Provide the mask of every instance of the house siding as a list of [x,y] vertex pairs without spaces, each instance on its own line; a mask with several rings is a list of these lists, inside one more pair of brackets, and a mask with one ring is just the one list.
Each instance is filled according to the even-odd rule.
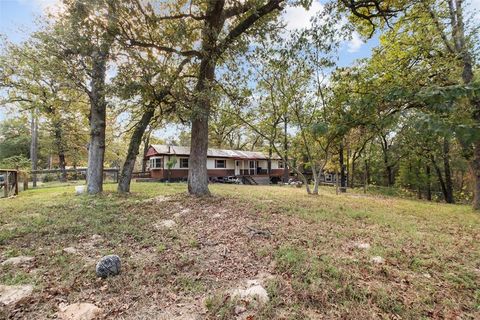
[[[255,175],[259,174],[263,175],[267,175],[268,164],[268,160],[262,159],[256,159],[252,158],[248,159],[241,158],[215,157],[209,156],[207,159],[207,172],[209,177],[216,177],[235,176],[235,169],[236,161],[240,161],[239,172],[236,172],[240,175]],[[163,168],[149,168],[151,178],[156,179],[166,179],[169,177],[173,179],[183,179],[188,177],[188,168],[180,168],[181,159],[189,159],[188,155],[183,155],[179,154],[173,155],[160,154],[152,145],[147,152],[146,159],[159,158],[163,159]],[[285,168],[278,168],[279,159],[271,159],[271,170],[269,175],[273,177],[279,177],[283,176]],[[226,160],[226,168],[215,168],[215,160]],[[170,170],[167,169],[167,162],[173,158],[176,158],[176,162]],[[256,161],[256,170],[250,170],[250,161]]]

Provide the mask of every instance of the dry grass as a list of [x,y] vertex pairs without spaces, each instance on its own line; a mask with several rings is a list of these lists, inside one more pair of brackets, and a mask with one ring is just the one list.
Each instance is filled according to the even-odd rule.
[[[13,307],[4,307],[0,315],[12,319],[37,319],[53,317],[61,303],[91,302],[103,308],[105,319],[147,319],[234,318],[233,310],[234,304],[226,293],[244,280],[273,275],[267,284],[271,302],[260,308],[248,305],[240,320],[254,314],[256,319],[367,319],[371,318],[414,319],[428,318],[445,319],[474,319],[480,317],[480,216],[465,206],[439,204],[357,194],[335,195],[331,189],[325,188],[318,197],[308,196],[301,189],[286,187],[212,185],[213,198],[197,199],[185,195],[185,184],[133,184],[133,195],[121,196],[113,193],[114,185],[106,185],[108,191],[101,197],[73,196],[73,187],[46,188],[24,192],[18,198],[0,200],[0,261],[15,255],[34,255],[35,262],[22,268],[0,267],[0,284],[30,283],[35,285],[34,296]],[[103,280],[95,278],[94,263],[99,257],[111,253],[120,255],[124,264],[121,276]],[[155,224],[164,219],[175,219],[178,225],[170,230],[157,228]],[[253,236],[246,226],[272,231],[272,237]],[[357,249],[353,244],[359,241],[371,244],[370,250]],[[378,255],[385,259],[385,263],[378,265],[371,262],[371,257]],[[65,253],[61,249],[72,246],[78,249],[77,255]]]

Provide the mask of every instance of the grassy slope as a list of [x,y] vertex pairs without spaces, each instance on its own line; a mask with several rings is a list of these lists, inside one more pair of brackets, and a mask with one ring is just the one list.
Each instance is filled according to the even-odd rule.
[[[0,200],[0,259],[22,254],[36,256],[35,265],[17,269],[0,266],[0,284],[34,283],[36,287],[34,298],[15,309],[5,309],[4,313],[13,318],[53,315],[60,302],[91,301],[104,308],[106,317],[141,318],[141,314],[156,317],[150,301],[166,309],[181,301],[198,311],[199,301],[207,297],[208,312],[205,316],[229,319],[232,315],[231,305],[222,293],[239,282],[266,270],[274,276],[267,286],[272,298],[269,304],[252,312],[259,318],[407,318],[474,318],[480,316],[480,216],[466,206],[441,204],[350,194],[338,196],[329,188],[322,189],[319,197],[307,196],[302,189],[283,187],[212,185],[214,199],[193,199],[184,195],[185,185],[179,184],[166,185],[145,183],[133,185],[133,195],[126,197],[109,192],[98,198],[73,196],[73,186],[30,190],[13,199]],[[95,279],[92,263],[97,257],[114,252],[119,254],[125,262],[124,272],[120,277],[101,282]],[[186,207],[193,212],[189,217],[180,219],[178,229],[171,231],[159,231],[152,226],[157,220],[169,218]],[[248,236],[247,225],[272,231],[273,237],[267,239]],[[165,202],[154,203],[145,200],[156,196],[177,194]],[[61,251],[69,245],[81,249],[81,254],[72,256]],[[361,250],[354,247],[356,241],[371,243],[371,250]],[[370,262],[371,257],[378,255],[386,259],[385,264],[377,265]],[[91,237],[96,233],[105,239],[99,244],[92,243]],[[107,191],[113,191],[115,185],[106,185]],[[222,215],[220,219],[212,219],[215,214]],[[206,244],[213,239],[216,245]]]

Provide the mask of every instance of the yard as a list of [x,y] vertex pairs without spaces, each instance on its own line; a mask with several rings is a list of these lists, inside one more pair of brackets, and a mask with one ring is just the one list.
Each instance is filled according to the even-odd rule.
[[[0,265],[0,285],[34,285],[32,294],[15,304],[0,308],[0,318],[23,319],[54,318],[62,306],[76,302],[90,302],[101,308],[101,318],[114,319],[365,319],[379,318],[402,319],[480,319],[480,216],[467,207],[352,193],[337,196],[332,188],[322,188],[318,197],[306,195],[303,189],[273,186],[212,185],[213,198],[188,197],[185,184],[135,183],[131,196],[120,196],[114,192],[116,185],[107,184],[105,194],[98,197],[74,196],[74,186],[48,187],[23,192],[16,198],[0,200],[0,262],[16,256],[34,257],[23,265]],[[122,274],[103,280],[95,277],[95,263],[102,255],[117,254],[122,258]],[[255,280],[267,289],[269,301],[263,304],[244,301],[233,296],[232,290],[245,287],[247,280]]]

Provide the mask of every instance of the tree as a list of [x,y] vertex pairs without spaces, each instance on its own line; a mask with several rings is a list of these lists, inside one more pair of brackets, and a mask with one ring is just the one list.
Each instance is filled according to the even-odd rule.
[[129,52],[129,61],[121,66],[116,77],[116,83],[118,95],[125,100],[130,100],[130,105],[140,105],[138,112],[134,112],[134,108],[130,107],[128,111],[140,118],[133,126],[126,158],[123,164],[119,178],[118,189],[119,192],[129,192],[132,174],[141,143],[148,125],[155,126],[154,122],[158,123],[159,118],[164,117],[171,120],[176,111],[174,102],[171,101],[176,83],[179,79],[185,67],[190,60],[189,58],[183,59],[177,62],[171,54],[158,57],[154,56],[149,48],[146,48],[139,52]]
[[20,156],[24,158],[29,158],[29,148],[31,137],[29,132],[28,119],[25,117],[21,117],[17,118],[7,119],[0,122],[0,162],[4,162],[4,159],[10,158],[16,156]]
[[88,96],[90,106],[89,115],[90,138],[88,148],[87,190],[89,194],[96,194],[103,191],[103,173],[105,154],[105,134],[107,119],[106,112],[107,106],[106,95],[107,91],[106,84],[106,76],[108,64],[112,57],[113,46],[117,32],[116,2],[111,0],[98,0],[86,2],[75,0],[64,0],[65,11],[58,16],[49,33],[44,33],[39,36],[50,46],[50,52],[63,62],[69,70],[66,74],[79,90],[83,90]]
[[[346,6],[350,7],[361,29],[365,29],[361,21],[365,21],[371,26],[381,25],[379,17],[385,18],[382,23],[394,21],[392,30],[389,35],[396,37],[396,45],[401,48],[402,60],[417,61],[410,68],[420,66],[429,66],[425,73],[431,78],[419,77],[426,80],[422,89],[435,86],[449,91],[448,96],[437,96],[436,103],[443,106],[450,104],[449,111],[453,117],[462,116],[465,123],[469,125],[472,132],[478,132],[478,125],[480,121],[480,100],[479,95],[472,92],[480,90],[475,82],[474,67],[474,49],[478,44],[478,37],[473,36],[476,26],[471,26],[474,20],[470,20],[464,10],[465,0],[427,0],[411,3],[399,2],[390,7],[372,6],[372,10],[367,12],[357,10],[347,1],[343,1]],[[480,138],[478,134],[467,134],[471,139],[464,139],[459,136],[465,149],[464,153],[470,161],[475,183],[473,209],[480,209]],[[421,22],[421,24],[413,24],[412,20]],[[398,37],[408,41],[399,41]],[[457,96],[452,100],[452,94]],[[395,20],[389,19],[395,16]]]
[[[3,75],[0,84],[6,91],[6,96],[2,99],[4,103],[16,105],[21,112],[25,112],[31,115],[31,132],[32,136],[30,153],[33,171],[37,169],[38,139],[38,122],[45,118],[46,124],[43,129],[49,130],[53,140],[52,148],[58,157],[60,170],[62,171],[61,180],[66,181],[66,173],[67,157],[72,154],[67,151],[74,149],[74,145],[81,141],[82,132],[81,127],[76,125],[84,119],[85,109],[85,98],[82,93],[72,89],[73,84],[65,77],[66,71],[63,62],[51,54],[50,50],[43,41],[34,34],[32,38],[19,45],[5,43],[5,49],[0,61],[0,67]],[[32,182],[36,184],[35,174]]]

